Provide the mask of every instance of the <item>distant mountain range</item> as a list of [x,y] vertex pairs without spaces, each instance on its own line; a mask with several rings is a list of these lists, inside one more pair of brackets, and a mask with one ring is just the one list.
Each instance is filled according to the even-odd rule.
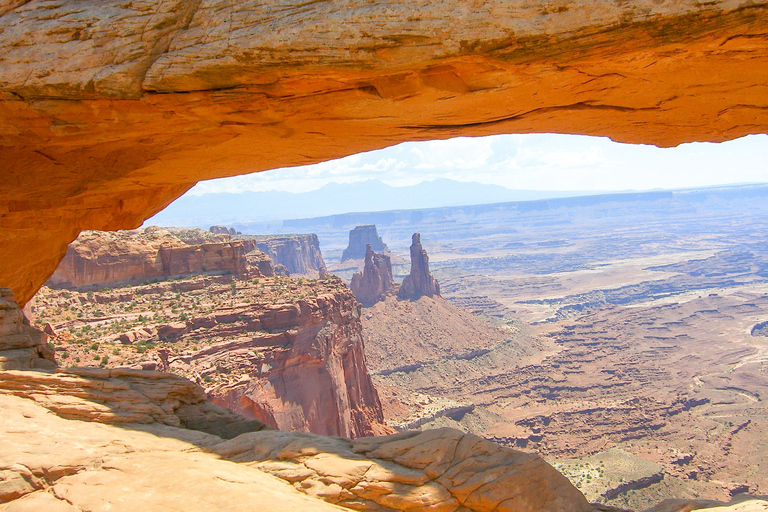
[[513,190],[499,186],[470,182],[461,182],[448,179],[438,179],[404,187],[394,187],[377,180],[372,180],[346,184],[330,183],[317,190],[303,193],[294,193],[277,191],[230,193],[214,193],[182,196],[164,210],[144,223],[151,225],[206,228],[212,225],[226,225],[323,216],[352,212],[372,212],[389,210],[435,208],[580,196],[595,193],[587,191],[559,191]]

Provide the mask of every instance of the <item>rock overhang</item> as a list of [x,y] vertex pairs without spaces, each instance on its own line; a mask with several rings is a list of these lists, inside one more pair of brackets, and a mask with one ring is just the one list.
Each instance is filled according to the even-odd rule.
[[174,2],[45,2],[16,0],[0,6],[0,155],[4,178],[0,184],[0,285],[10,286],[21,304],[26,302],[53,271],[68,245],[81,229],[134,228],[200,180],[322,161],[405,141],[505,133],[558,132],[608,136],[619,141],[669,146],[690,141],[721,141],[768,130],[768,2],[716,1],[613,2],[605,0],[545,2],[413,2],[316,2],[307,4],[178,0]]

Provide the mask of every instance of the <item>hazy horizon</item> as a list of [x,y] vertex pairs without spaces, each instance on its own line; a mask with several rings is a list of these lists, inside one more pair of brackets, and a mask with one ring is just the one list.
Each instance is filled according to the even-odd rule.
[[186,194],[196,196],[214,193],[227,193],[279,191],[297,193],[315,191],[331,183],[346,184],[377,180],[393,187],[406,187],[443,178],[461,182],[495,185],[511,190],[600,193],[605,192],[633,192],[747,184],[768,182],[768,135],[752,135],[721,143],[688,143],[672,148],[618,143],[604,137],[552,134],[529,134],[525,135],[504,135],[404,143],[386,148],[310,165],[278,169],[200,182]]

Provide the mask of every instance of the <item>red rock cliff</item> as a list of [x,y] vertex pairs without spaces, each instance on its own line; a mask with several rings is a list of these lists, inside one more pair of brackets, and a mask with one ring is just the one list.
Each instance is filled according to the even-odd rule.
[[390,259],[387,255],[375,253],[371,248],[370,244],[367,244],[363,271],[354,274],[351,280],[350,287],[358,300],[365,306],[370,306],[382,299],[392,290],[396,287],[393,279]]
[[195,244],[187,244],[166,230],[150,227],[143,231],[129,232],[84,232],[70,245],[64,258],[49,281],[50,285],[61,287],[82,287],[106,285],[120,283],[134,283],[152,280],[206,273],[244,275],[249,269],[243,243],[238,241]]
[[[366,366],[359,305],[350,291],[346,290],[330,295],[302,300],[289,305],[240,312],[243,319],[259,325],[264,334],[253,340],[260,349],[264,359],[231,361],[231,349],[204,356],[205,361],[228,361],[228,371],[249,371],[249,378],[210,390],[208,395],[213,402],[282,430],[303,431],[346,437],[357,437],[385,432],[382,408]],[[250,344],[234,342],[241,351]]]
[[326,267],[320,249],[318,236],[314,234],[304,234],[302,235],[272,235],[248,237],[244,240],[246,244],[253,244],[254,248],[263,252],[270,257],[274,265],[283,264],[292,275],[297,274],[314,278],[326,276]]
[[[92,294],[70,290],[65,291],[46,288],[33,301],[32,310],[52,323],[58,350],[67,352],[66,364],[79,360],[93,361],[95,353],[87,348],[93,344],[107,367],[169,371],[186,377],[204,387],[212,401],[277,428],[349,437],[390,432],[384,423],[381,405],[366,366],[359,305],[350,291],[338,277],[317,280],[271,277],[243,280],[228,276],[199,275],[178,280],[104,290]],[[104,317],[105,327],[119,314],[132,326],[121,334],[99,326],[97,309]],[[73,342],[68,328],[73,321],[87,344]],[[83,314],[74,321],[69,314],[73,309]],[[87,332],[81,329],[86,323],[92,327]]]

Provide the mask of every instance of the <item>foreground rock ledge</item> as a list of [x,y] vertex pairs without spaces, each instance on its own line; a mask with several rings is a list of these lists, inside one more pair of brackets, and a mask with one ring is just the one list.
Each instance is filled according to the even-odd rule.
[[519,3],[499,0],[472,4],[455,0],[439,2],[287,2],[161,1],[91,3],[12,0],[0,3],[0,159],[4,163],[0,191],[0,285],[11,286],[19,303],[24,304],[53,271],[79,230],[134,228],[201,179],[316,162],[406,141],[501,133],[553,132],[601,135],[627,142],[673,145],[688,141],[721,141],[752,133],[765,133],[768,125],[768,13],[766,1],[665,1],[617,2],[606,0]]
[[[227,428],[234,415],[200,400],[194,385],[178,377],[145,371],[126,372],[82,369],[75,372],[0,371],[0,446],[0,510],[13,511],[15,505],[40,506],[60,500],[75,507],[67,510],[144,510],[140,496],[153,496],[150,510],[178,510],[177,500],[188,510],[239,510],[252,499],[254,503],[285,498],[284,504],[260,509],[277,510],[326,510],[322,501],[305,498],[304,494],[356,510],[505,511],[591,512],[591,505],[566,479],[537,456],[500,447],[475,436],[448,429],[351,440],[341,438],[267,430],[255,422],[243,433],[227,441],[214,434],[232,434]],[[221,502],[208,503],[206,498],[220,496]]]

